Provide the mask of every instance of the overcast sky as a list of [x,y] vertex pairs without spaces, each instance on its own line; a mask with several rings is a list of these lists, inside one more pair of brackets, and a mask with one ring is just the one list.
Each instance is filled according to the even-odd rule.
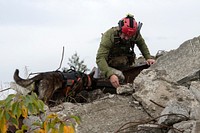
[[[20,74],[23,78],[24,71],[24,67],[28,65],[29,72],[41,72],[55,70],[59,67],[63,45],[65,49],[65,54],[62,66],[63,67],[67,66],[68,59],[76,52],[77,52],[81,59],[84,60],[89,69],[96,66],[95,59],[101,36],[107,29],[117,25],[118,21],[128,13],[134,14],[136,20],[142,22],[143,26],[141,32],[147,44],[152,55],[155,55],[158,50],[167,50],[167,51],[178,48],[185,40],[191,39],[200,35],[200,0],[0,0],[0,72],[0,81],[1,83],[13,81],[13,74],[16,68],[20,69]],[[135,51],[139,55],[140,51]]]

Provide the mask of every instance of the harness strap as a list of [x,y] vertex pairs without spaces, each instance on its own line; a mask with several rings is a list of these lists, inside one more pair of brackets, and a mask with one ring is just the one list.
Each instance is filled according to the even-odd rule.
[[[76,81],[75,80],[69,79],[67,80],[67,83],[66,86],[64,90],[65,90],[65,94],[66,96],[69,96],[70,92],[72,92],[72,93],[77,93],[75,91],[77,91],[75,90],[77,88],[73,89],[75,84],[80,82],[81,78],[79,77]],[[74,91],[74,92],[73,92]]]
[[69,87],[68,85],[65,89],[65,96],[68,96],[71,89],[70,85]]
[[87,85],[83,86],[87,88],[85,89],[89,89],[91,85],[92,81],[91,83],[91,79],[89,75],[87,75],[87,80],[88,78]]
[[67,86],[70,86],[74,84],[75,82],[76,81],[72,79],[68,79],[66,82]]
[[72,96],[76,95],[76,93],[80,91],[80,89],[81,91],[83,86],[86,90],[87,89],[91,86],[92,82],[91,84],[91,79],[89,75],[83,73],[78,71],[75,71],[74,69],[70,69],[62,73],[63,77],[63,85],[64,93],[66,97],[68,96]]

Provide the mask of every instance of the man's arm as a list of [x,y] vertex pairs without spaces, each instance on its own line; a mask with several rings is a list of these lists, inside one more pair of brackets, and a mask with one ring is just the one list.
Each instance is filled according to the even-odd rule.
[[143,38],[141,34],[139,34],[136,40],[136,44],[139,49],[146,60],[151,58],[151,56],[148,48],[146,44],[144,39]]
[[111,49],[113,44],[111,36],[113,35],[109,32],[111,31],[108,31],[104,34],[103,35],[101,39],[100,45],[98,50],[96,58],[96,62],[99,68],[104,75],[108,78],[115,73],[112,72],[112,68],[108,66],[108,65],[107,61],[110,50]]
[[148,48],[142,36],[141,35],[140,33],[136,41],[136,44],[139,49],[146,60],[147,64],[150,65],[154,64],[155,62],[155,60],[151,58],[151,56]]

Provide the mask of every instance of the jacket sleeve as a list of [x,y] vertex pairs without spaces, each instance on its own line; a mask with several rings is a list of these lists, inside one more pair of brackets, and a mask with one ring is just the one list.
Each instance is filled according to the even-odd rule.
[[109,53],[113,45],[114,40],[114,36],[111,32],[111,30],[110,30],[106,32],[102,35],[102,36],[99,48],[97,52],[96,58],[96,62],[99,68],[104,75],[108,78],[112,75],[114,74],[112,70],[113,68],[108,66],[107,60],[108,58]]
[[141,34],[139,34],[136,40],[136,44],[139,49],[146,60],[151,58],[151,56],[148,48],[146,44],[144,39],[143,38]]

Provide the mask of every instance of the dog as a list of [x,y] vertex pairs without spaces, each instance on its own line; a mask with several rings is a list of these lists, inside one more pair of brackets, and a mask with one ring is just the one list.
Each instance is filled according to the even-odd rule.
[[60,96],[67,97],[75,97],[80,91],[84,90],[88,90],[92,89],[95,83],[93,80],[93,76],[95,72],[91,72],[90,74],[86,74],[82,72],[76,71],[72,69],[69,69],[69,70],[65,72],[57,71],[53,71],[40,73],[37,75],[29,79],[24,79],[19,76],[19,71],[20,70],[16,69],[13,76],[14,80],[18,85],[23,87],[31,91],[35,92],[38,96],[38,98],[44,101],[44,103],[48,104],[50,99],[53,97],[54,93],[59,94],[59,98]]

